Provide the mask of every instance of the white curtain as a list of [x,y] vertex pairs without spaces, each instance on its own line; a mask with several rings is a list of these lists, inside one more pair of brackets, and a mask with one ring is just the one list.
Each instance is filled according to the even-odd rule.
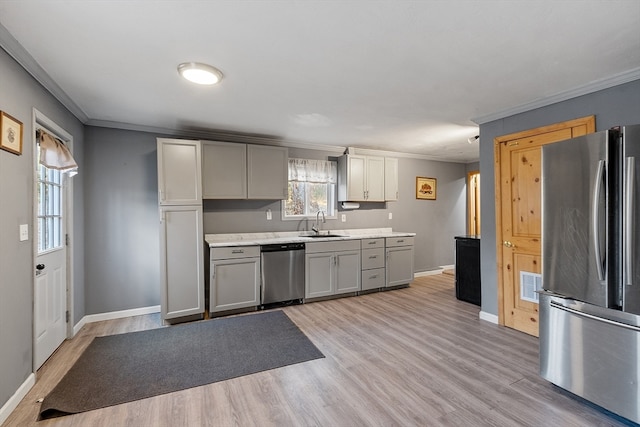
[[289,158],[288,177],[289,181],[309,182],[318,183],[328,183],[335,184],[337,181],[337,166],[336,162],[320,160]]
[[59,170],[66,173],[71,177],[78,173],[78,166],[70,151],[62,141],[42,130],[38,130],[37,135],[39,140],[40,152],[40,163],[48,168]]

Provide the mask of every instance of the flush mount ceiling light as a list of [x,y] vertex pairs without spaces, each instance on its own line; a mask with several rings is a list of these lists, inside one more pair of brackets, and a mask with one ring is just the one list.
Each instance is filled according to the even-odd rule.
[[178,66],[178,71],[181,76],[194,83],[204,85],[213,85],[217,83],[222,79],[223,75],[221,71],[212,66],[205,64],[193,62],[186,62],[188,63],[183,63]]

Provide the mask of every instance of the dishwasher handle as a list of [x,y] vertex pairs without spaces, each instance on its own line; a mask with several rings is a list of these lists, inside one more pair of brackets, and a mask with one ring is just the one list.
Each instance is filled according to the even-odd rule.
[[305,250],[305,243],[285,243],[283,244],[276,244],[260,245],[260,252],[271,252],[286,251]]

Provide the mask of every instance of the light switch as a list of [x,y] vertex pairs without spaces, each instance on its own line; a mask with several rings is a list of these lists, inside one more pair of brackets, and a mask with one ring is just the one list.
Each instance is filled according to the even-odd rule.
[[19,229],[19,240],[21,241],[25,241],[29,239],[28,224],[20,224]]
[[270,221],[271,219],[272,221],[272,211],[269,209],[267,209],[266,214],[266,219]]
[[389,212],[388,215],[388,219],[391,220],[393,216],[391,212]]
[[341,220],[342,222],[346,222],[346,214],[341,214]]

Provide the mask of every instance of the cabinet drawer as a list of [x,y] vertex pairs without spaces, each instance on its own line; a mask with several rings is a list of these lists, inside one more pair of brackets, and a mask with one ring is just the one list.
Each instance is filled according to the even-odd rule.
[[385,265],[385,254],[383,248],[377,249],[362,249],[362,259],[361,261],[362,269],[365,270],[377,268],[383,268]]
[[260,256],[260,246],[240,246],[238,247],[223,247],[211,248],[210,253],[210,260],[229,259],[239,258],[258,257]]
[[367,249],[380,248],[384,248],[384,238],[372,238],[370,239],[362,239],[361,242],[361,247],[363,250]]
[[361,290],[367,290],[381,288],[385,286],[385,268],[377,268],[379,269],[365,270],[362,271],[361,284]]
[[333,252],[341,251],[360,250],[360,240],[338,240],[336,241],[332,241],[316,242],[306,243],[305,252],[308,253]]
[[386,247],[408,246],[413,246],[414,244],[414,237],[394,237],[392,238],[386,238]]

